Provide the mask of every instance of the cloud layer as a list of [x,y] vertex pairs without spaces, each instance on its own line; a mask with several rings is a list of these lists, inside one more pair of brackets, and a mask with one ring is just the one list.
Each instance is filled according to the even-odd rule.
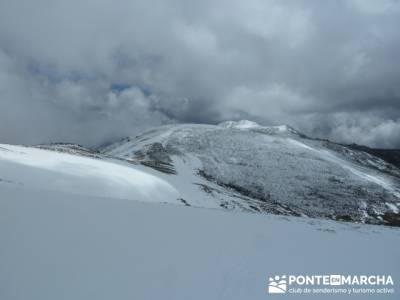
[[151,0],[147,1],[118,0],[57,1],[51,0],[25,1],[0,1],[0,141],[14,143],[37,143],[61,141],[77,142],[86,145],[97,145],[127,135],[133,135],[147,128],[165,123],[186,122],[216,123],[228,119],[250,118],[265,125],[287,123],[309,134],[345,142],[355,142],[377,147],[400,147],[400,67],[398,55],[400,51],[400,3],[394,0],[368,1],[357,0],[329,1],[280,1],[276,0],[216,1]]

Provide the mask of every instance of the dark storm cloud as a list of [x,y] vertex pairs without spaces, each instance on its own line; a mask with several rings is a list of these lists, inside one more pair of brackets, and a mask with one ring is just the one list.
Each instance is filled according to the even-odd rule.
[[126,135],[133,135],[148,127],[175,122],[197,122],[214,123],[228,119],[250,118],[264,124],[288,123],[309,134],[345,142],[356,142],[381,147],[400,147],[400,66],[398,56],[400,52],[400,4],[396,1],[385,0],[381,1],[269,1],[261,0],[239,1],[189,1],[177,0],[161,1],[102,0],[82,1],[68,0],[8,1],[0,0],[0,142],[35,143],[55,141],[68,141],[94,145]]

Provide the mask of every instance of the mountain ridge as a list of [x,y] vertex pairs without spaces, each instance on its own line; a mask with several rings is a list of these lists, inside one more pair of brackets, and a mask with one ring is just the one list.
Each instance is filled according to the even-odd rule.
[[[88,185],[94,187],[94,181],[117,189],[113,191],[102,190],[107,194],[136,199],[138,185],[133,181],[140,180],[140,173],[173,190],[164,200],[159,192],[157,198],[151,200],[151,188],[147,190],[146,201],[165,202],[189,206],[258,213],[263,213],[395,226],[400,226],[400,168],[359,146],[345,145],[308,137],[287,125],[264,127],[254,122],[245,120],[224,122],[218,125],[192,124],[167,125],[151,129],[135,137],[128,137],[99,149],[89,149],[79,145],[67,143],[57,143],[27,147],[4,145],[0,148],[0,164],[4,164],[0,173],[0,183],[7,184],[19,183],[29,187],[39,186],[45,189],[54,187],[73,192],[97,193],[84,187],[86,179]],[[53,175],[43,173],[44,169],[54,173],[54,183],[45,181]],[[60,153],[57,159],[51,153]],[[38,174],[29,178],[25,174]],[[134,177],[125,179],[123,174]],[[15,166],[10,170],[10,164]]]
[[[125,139],[101,150],[101,153],[149,166],[160,171],[176,175],[180,173],[179,166],[191,169],[193,177],[193,184],[201,187],[205,192],[216,198],[220,197],[221,191],[215,192],[215,186],[234,193],[236,197],[246,197],[240,202],[219,199],[221,208],[233,207],[244,210],[243,205],[250,211],[286,214],[370,223],[398,225],[398,213],[400,189],[400,170],[395,166],[376,156],[353,148],[328,141],[310,138],[286,125],[266,127],[250,121],[230,121],[215,125],[179,124],[155,128],[135,137]],[[197,182],[201,176],[207,183]],[[185,199],[186,203],[190,203],[190,199]]]

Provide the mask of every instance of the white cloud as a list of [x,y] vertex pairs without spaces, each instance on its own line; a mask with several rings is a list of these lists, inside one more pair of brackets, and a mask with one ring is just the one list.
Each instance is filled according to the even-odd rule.
[[[117,5],[114,1],[41,0],[37,1],[0,1],[0,138],[1,142],[39,142],[64,139],[95,144],[111,138],[135,132],[140,129],[167,122],[216,122],[228,118],[248,117],[263,123],[287,123],[305,128],[311,133],[322,127],[325,135],[333,132],[329,118],[340,113],[346,113],[350,119],[361,111],[366,117],[381,112],[382,123],[395,122],[400,116],[400,68],[396,62],[400,48],[400,38],[398,34],[400,15],[396,1],[279,1],[275,0],[217,1],[206,0],[194,3],[181,0],[119,1]],[[313,114],[320,116],[322,121],[305,126],[303,121]],[[380,141],[377,137],[365,142],[398,145],[399,137],[387,142]],[[29,130],[21,129],[24,122],[29,122]],[[333,135],[339,140],[344,130]],[[112,89],[115,85],[123,87],[120,91]]]

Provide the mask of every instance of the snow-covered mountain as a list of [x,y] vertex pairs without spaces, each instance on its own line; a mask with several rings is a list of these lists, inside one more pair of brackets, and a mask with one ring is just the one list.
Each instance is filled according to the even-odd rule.
[[351,146],[342,145],[323,140],[312,139],[286,125],[265,127],[250,121],[237,121],[229,121],[216,125],[183,124],[158,127],[135,137],[124,139],[95,151],[73,144],[54,144],[31,147],[0,145],[0,184],[19,186],[23,188],[53,190],[69,193],[156,202],[165,202],[197,207],[320,218],[361,223],[379,224],[400,226],[400,169],[394,165],[377,156]]
[[266,127],[244,120],[239,122],[230,121],[222,123],[217,126],[210,125],[184,124],[159,127],[132,138],[127,138],[100,150],[105,155],[144,165],[160,171],[160,176],[180,191],[183,204],[196,206],[311,217],[377,224],[400,225],[400,169],[378,157],[361,150],[327,141],[310,138],[286,125]]
[[[400,274],[398,255],[400,232],[395,228],[365,224],[339,223],[335,219],[398,226],[399,210],[399,168],[376,156],[349,146],[309,138],[288,126],[263,127],[248,121],[222,123],[218,126],[204,125],[176,125],[157,128],[133,138],[128,138],[97,151],[71,144],[40,145],[35,147],[0,145],[0,299],[114,299],[265,299],[269,297],[267,286],[269,276],[284,274],[384,274],[393,276],[396,284]],[[384,299],[398,299],[397,286],[383,286],[394,290],[383,295]],[[329,299],[344,299],[349,295],[331,294]],[[304,295],[291,293],[290,299],[303,299]],[[364,299],[366,294],[353,294],[351,298]],[[382,294],[375,294],[375,299],[382,299]],[[187,206],[217,209],[198,209]],[[179,205],[164,205],[159,203],[170,203]]]

